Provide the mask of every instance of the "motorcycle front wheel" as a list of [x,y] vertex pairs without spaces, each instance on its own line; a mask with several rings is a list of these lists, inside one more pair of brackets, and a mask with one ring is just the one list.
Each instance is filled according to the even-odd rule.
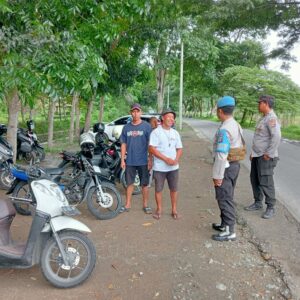
[[[22,181],[20,181],[13,190],[12,197],[19,198],[32,199],[32,196],[30,192],[28,182]],[[27,215],[25,216],[31,215],[30,205],[25,203],[19,203],[15,202],[13,204],[17,212],[22,215]]]
[[46,155],[44,149],[39,147],[36,147],[36,150],[35,150],[37,154],[36,156],[38,157],[40,161],[43,161],[45,159]]
[[106,182],[101,182],[101,186],[103,193],[103,198],[101,197],[100,192],[97,187],[92,187],[89,192],[87,198],[87,202],[88,208],[93,215],[98,219],[103,220],[111,219],[117,216],[122,205],[122,201],[121,196],[119,192],[113,184]]
[[65,231],[58,234],[58,236],[63,247],[69,264],[65,265],[60,251],[57,245],[56,240],[52,237],[48,240],[42,252],[40,264],[41,265],[42,273],[49,282],[56,287],[61,288],[69,288],[74,287],[84,282],[89,277],[93,270],[96,263],[96,251],[93,243],[87,236],[79,232],[73,231]]
[[[142,190],[140,183],[140,179],[138,173],[137,173],[135,178],[134,185],[133,193],[131,194],[136,195],[141,194]],[[125,175],[125,171],[122,171],[120,180],[122,184],[125,189],[127,188],[127,185]]]

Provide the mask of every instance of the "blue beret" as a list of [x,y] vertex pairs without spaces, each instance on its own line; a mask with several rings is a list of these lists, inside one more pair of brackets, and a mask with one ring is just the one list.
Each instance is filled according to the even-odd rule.
[[225,96],[221,98],[220,98],[217,103],[217,108],[221,108],[227,106],[235,106],[235,99],[233,97],[229,96]]

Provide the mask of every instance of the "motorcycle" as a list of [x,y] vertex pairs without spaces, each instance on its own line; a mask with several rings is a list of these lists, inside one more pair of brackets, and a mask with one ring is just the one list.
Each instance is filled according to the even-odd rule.
[[[71,175],[67,172],[67,176],[65,177],[63,168],[52,168],[44,169],[44,173],[51,177],[60,187],[68,200],[72,204],[77,205],[86,200],[88,208],[93,215],[98,219],[105,220],[113,218],[117,216],[122,205],[121,195],[114,185],[101,175],[99,167],[95,166],[91,163],[90,159],[82,154],[76,158],[76,162],[73,163],[77,166],[76,172]],[[12,168],[12,173],[16,178],[12,186],[8,192],[14,198],[22,197],[26,199],[31,199],[31,193],[28,184],[28,179],[26,173],[23,169],[14,167],[16,168]],[[15,207],[18,212],[23,215],[30,215],[31,212],[26,204],[17,204],[16,202]],[[88,155],[84,149],[82,152]],[[83,147],[89,147],[89,145],[84,145]]]
[[9,189],[14,179],[14,178],[11,173],[10,168],[13,163],[13,152],[12,147],[3,136],[7,131],[7,129],[6,125],[2,124],[0,124],[0,187],[4,189]]
[[[99,167],[99,171],[102,175],[105,178],[113,183],[117,181],[122,184],[126,190],[127,186],[125,175],[125,171],[121,167],[121,144],[119,138],[120,137],[119,132],[113,130],[113,136],[117,139],[109,144],[111,145],[106,144],[107,139],[104,134],[104,123],[96,123],[93,127],[93,132],[95,135],[96,147],[95,147],[93,156],[91,160],[93,165]],[[77,166],[76,163],[77,157],[81,155],[81,152],[75,153],[64,151],[60,153],[62,160],[58,167],[64,167],[68,164],[72,169],[71,173],[76,171]],[[134,195],[140,194],[141,192],[140,180],[138,174],[137,174],[135,178],[133,194]]]
[[20,159],[24,159],[26,162],[31,163],[36,163],[44,160],[45,158],[45,152],[43,147],[38,141],[36,133],[33,132],[35,126],[33,120],[29,120],[28,122],[27,120],[27,131],[22,128],[18,128],[17,133],[17,158]]
[[96,261],[96,251],[93,243],[85,234],[92,231],[84,224],[79,221],[71,217],[80,214],[77,208],[70,206],[67,199],[57,184],[47,179],[39,168],[35,167],[30,169],[28,173],[29,187],[32,198],[13,197],[13,201],[18,202],[24,202],[30,205],[34,212],[33,219],[27,241],[20,244],[13,241],[11,237],[10,228],[16,213],[11,201],[2,199],[0,201],[0,268],[29,268],[35,265],[39,264],[46,280],[56,287],[61,288],[70,288],[83,283],[91,274],[94,268]]

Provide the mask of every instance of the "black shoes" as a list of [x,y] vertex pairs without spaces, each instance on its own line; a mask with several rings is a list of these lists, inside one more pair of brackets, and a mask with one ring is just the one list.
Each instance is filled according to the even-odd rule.
[[249,206],[245,207],[244,206],[244,210],[248,211],[252,211],[261,210],[263,208],[262,204],[255,202]]
[[224,229],[224,231],[218,234],[211,235],[213,240],[224,242],[222,241],[235,241],[236,239],[236,233],[232,232],[230,232],[229,227],[230,226],[225,226]]
[[212,223],[212,228],[215,230],[219,231],[224,232],[226,228],[222,224],[216,223]]
[[269,219],[273,217],[275,213],[275,211],[273,207],[267,207],[266,211],[265,212],[262,216],[262,218],[267,219]]

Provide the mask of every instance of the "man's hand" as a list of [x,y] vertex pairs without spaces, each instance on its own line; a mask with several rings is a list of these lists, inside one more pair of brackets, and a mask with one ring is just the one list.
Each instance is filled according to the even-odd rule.
[[270,159],[269,155],[265,154],[263,156],[264,161],[265,160],[270,160]]
[[252,154],[250,154],[249,159],[251,162],[252,160]]
[[222,185],[223,179],[213,179],[214,186],[218,186],[218,187]]
[[126,168],[126,164],[124,159],[122,159],[121,162],[121,168],[124,170]]
[[153,166],[153,162],[152,157],[148,159],[148,170],[151,170]]

